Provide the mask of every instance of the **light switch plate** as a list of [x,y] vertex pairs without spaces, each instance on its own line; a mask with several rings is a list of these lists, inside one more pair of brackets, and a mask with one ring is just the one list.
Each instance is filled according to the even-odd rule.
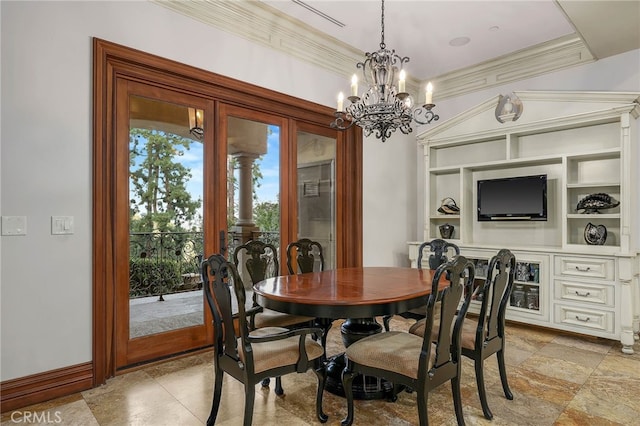
[[5,236],[22,235],[26,235],[27,229],[27,221],[26,216],[2,216],[2,235]]
[[51,235],[65,235],[74,233],[74,216],[51,216]]

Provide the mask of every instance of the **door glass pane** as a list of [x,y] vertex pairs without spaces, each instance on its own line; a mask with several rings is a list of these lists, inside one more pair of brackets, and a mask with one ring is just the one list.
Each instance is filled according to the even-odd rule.
[[297,139],[298,152],[297,157],[298,238],[308,238],[322,244],[325,261],[325,269],[334,269],[336,264],[335,227],[335,209],[336,203],[335,188],[336,139],[305,132],[297,132]]
[[132,95],[130,100],[129,167],[129,195],[130,199],[129,232],[129,296],[130,338],[138,337],[201,324],[204,322],[202,288],[199,269],[203,251],[203,238],[202,225],[203,175],[202,110]]
[[[236,247],[252,240],[260,240],[273,244],[278,250],[280,243],[280,201],[279,197],[280,179],[280,126],[229,116],[227,133],[228,137],[228,194],[227,207],[229,256],[233,253]],[[245,269],[239,267],[247,292],[251,292],[251,281]],[[250,294],[246,300],[251,301]]]

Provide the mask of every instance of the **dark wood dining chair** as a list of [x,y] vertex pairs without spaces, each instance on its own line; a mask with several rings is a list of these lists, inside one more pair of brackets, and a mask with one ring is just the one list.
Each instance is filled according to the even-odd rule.
[[272,244],[257,240],[253,240],[237,247],[232,256],[234,264],[239,271],[245,268],[250,278],[250,289],[252,296],[254,309],[250,313],[250,326],[252,329],[270,326],[290,327],[293,326],[306,326],[312,323],[315,318],[304,316],[292,315],[278,312],[260,307],[257,303],[252,289],[254,284],[265,279],[278,276],[280,271],[277,249]]
[[[322,245],[318,242],[307,238],[302,238],[289,244],[286,249],[286,253],[287,267],[290,274],[317,272],[323,271],[325,266],[325,262]],[[322,344],[326,349],[326,341],[328,333],[333,323],[333,319],[327,318],[316,318],[314,323],[323,329],[323,333],[321,337]]]
[[[484,381],[484,360],[490,356],[496,354],[503,391],[507,399],[513,400],[513,395],[508,384],[504,354],[505,346],[505,321],[506,309],[509,303],[514,281],[516,262],[515,256],[508,249],[502,249],[490,260],[486,282],[476,290],[477,299],[482,301],[479,316],[468,316],[464,323],[461,335],[461,353],[474,361],[474,365],[479,396],[484,416],[491,421],[493,415],[488,405]],[[425,321],[421,320],[412,326],[408,332],[421,336],[425,333]],[[432,330],[432,340],[436,337]]]
[[[310,317],[283,313],[261,307],[256,301],[253,291],[253,285],[265,279],[280,275],[280,271],[277,248],[273,245],[259,240],[251,240],[235,249],[232,256],[233,263],[238,271],[246,270],[250,279],[250,287],[244,291],[250,291],[252,295],[252,308],[248,310],[249,326],[251,330],[267,327],[281,327],[292,328],[309,327],[314,325],[315,318]],[[276,377],[276,384],[275,391],[277,395],[283,395],[284,391],[281,385],[280,379]],[[263,386],[268,386],[271,381],[267,377],[263,382]]]
[[[475,270],[473,263],[462,256],[457,256],[450,261],[443,264],[437,268],[432,283],[432,290],[425,308],[427,337],[422,337],[403,331],[391,331],[366,337],[353,343],[346,349],[345,356],[347,363],[343,371],[342,381],[347,399],[347,415],[342,422],[343,426],[351,425],[354,418],[354,411],[352,383],[358,373],[386,379],[394,384],[392,400],[395,400],[397,392],[404,386],[413,389],[417,394],[419,425],[424,426],[428,425],[427,401],[429,392],[447,382],[451,382],[454,407],[458,425],[464,425],[460,387],[461,354],[460,345],[461,331],[470,302]],[[438,337],[433,343],[430,337],[432,328],[435,328]],[[448,285],[439,291],[440,279],[444,278]],[[436,318],[439,325],[434,325]]]
[[[250,331],[245,310],[246,296],[243,282],[233,264],[228,263],[222,255],[212,255],[202,263],[201,270],[205,295],[214,320],[214,360],[215,376],[212,406],[207,425],[211,426],[215,424],[221,400],[223,380],[225,372],[245,385],[244,426],[251,426],[252,420],[256,384],[269,377],[278,377],[292,373],[304,373],[310,369],[314,371],[318,380],[316,399],[316,413],[319,420],[324,423],[328,418],[322,409],[322,400],[326,378],[324,363],[324,348],[310,337],[322,331],[317,328],[301,328],[293,330],[280,327],[266,327]],[[232,298],[237,298],[239,314],[235,316],[232,311]]]
[[[433,271],[450,258],[460,254],[460,250],[458,246],[452,243],[442,239],[436,239],[422,243],[418,249],[417,268],[421,269],[426,266]],[[406,319],[412,319],[419,320],[425,318],[425,309],[421,307],[397,314]],[[392,316],[383,316],[383,324],[386,331],[389,331],[390,328],[389,324]],[[423,266],[425,253],[430,255],[429,256],[425,266]]]
[[322,245],[318,242],[307,238],[303,238],[289,244],[286,249],[287,268],[290,274],[306,273],[311,272],[324,271],[325,263]]

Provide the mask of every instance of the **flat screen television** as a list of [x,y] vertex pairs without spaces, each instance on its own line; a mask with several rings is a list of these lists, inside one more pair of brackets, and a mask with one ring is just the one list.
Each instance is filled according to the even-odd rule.
[[528,221],[547,221],[547,174],[542,175],[525,176],[495,179],[477,180],[477,221],[517,220]]

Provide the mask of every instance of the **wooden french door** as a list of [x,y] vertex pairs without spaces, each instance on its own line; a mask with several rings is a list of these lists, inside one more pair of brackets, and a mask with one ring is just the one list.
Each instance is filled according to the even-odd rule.
[[201,260],[217,245],[212,233],[204,230],[217,228],[216,220],[225,215],[224,204],[215,199],[226,183],[217,179],[213,129],[214,101],[178,91],[121,78],[116,81],[116,118],[115,243],[116,285],[115,300],[116,370],[138,363],[207,346],[212,343],[212,326],[203,295],[199,271]]

